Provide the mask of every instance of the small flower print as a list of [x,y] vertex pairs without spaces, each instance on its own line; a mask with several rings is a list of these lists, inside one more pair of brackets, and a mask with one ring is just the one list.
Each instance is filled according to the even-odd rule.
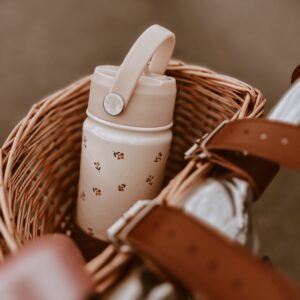
[[96,196],[101,196],[101,189],[100,189],[93,187],[93,191]]
[[85,201],[85,198],[86,196],[84,192],[83,191],[80,195],[80,199],[83,201]]
[[88,227],[87,230],[88,230],[88,234],[93,237],[94,235],[94,230],[90,227]]
[[87,140],[86,136],[83,136],[83,143],[85,149],[87,146]]
[[94,166],[97,171],[100,172],[101,168],[100,162],[94,162]]
[[156,157],[154,161],[155,162],[160,162],[162,159],[162,154],[163,153],[159,152]]
[[118,185],[118,191],[124,192],[123,191],[125,190],[126,186],[126,184],[122,184]]
[[121,160],[125,158],[124,153],[117,151],[119,152],[112,152],[114,153],[114,157],[118,159],[116,160]]
[[151,175],[150,174],[146,180],[146,184],[147,182],[150,186],[151,185],[153,184],[154,176]]

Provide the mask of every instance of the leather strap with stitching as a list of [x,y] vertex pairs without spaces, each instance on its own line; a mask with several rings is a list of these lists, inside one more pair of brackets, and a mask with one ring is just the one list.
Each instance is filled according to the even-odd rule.
[[293,300],[300,299],[299,289],[292,281],[272,267],[264,263],[250,253],[247,249],[232,241],[228,240],[210,227],[187,215],[178,209],[165,206],[155,206],[129,233],[125,241],[145,260],[149,260],[189,291],[198,299],[221,300],[264,300],[268,299],[277,300]]
[[[151,262],[184,287],[199,299],[220,300],[263,300],[267,299],[278,300],[300,300],[300,290],[294,282],[271,266],[265,264],[236,242],[229,240],[210,227],[177,209],[165,206],[155,206],[146,215],[129,230],[123,229],[126,233],[122,238],[143,260]],[[297,154],[300,147],[300,127],[261,119],[245,119],[228,123],[210,137],[205,144],[205,152],[210,160],[230,169],[235,173],[250,178],[257,187],[264,188],[278,169],[278,163],[300,170],[300,160]]]
[[300,170],[300,157],[299,153],[300,145],[300,127],[284,123],[262,119],[243,119],[230,122],[225,125],[209,139],[205,146],[206,150],[211,155],[210,160],[231,170],[238,175],[245,178],[251,183],[260,194],[270,182],[278,170],[278,164],[298,170]]
[[255,156],[295,169],[300,170],[300,157],[299,153],[300,145],[300,127],[284,123],[272,121],[264,119],[241,119],[227,124],[211,138],[207,145],[207,148],[210,152],[215,150],[236,151],[246,152]]

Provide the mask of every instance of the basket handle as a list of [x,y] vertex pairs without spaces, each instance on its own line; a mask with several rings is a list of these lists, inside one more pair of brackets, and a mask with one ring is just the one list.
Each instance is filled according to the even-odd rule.
[[173,52],[175,41],[175,34],[160,25],[153,25],[142,33],[130,50],[119,68],[119,70],[109,93],[104,99],[103,105],[106,112],[111,115],[119,115],[124,109],[128,103],[139,78],[144,70],[148,71],[147,68],[150,58],[149,71],[155,73],[164,74],[166,68]]

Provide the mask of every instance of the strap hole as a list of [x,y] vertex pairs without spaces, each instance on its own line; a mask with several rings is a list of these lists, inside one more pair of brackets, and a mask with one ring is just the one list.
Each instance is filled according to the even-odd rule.
[[266,133],[261,133],[259,137],[261,140],[266,140],[268,136]]
[[218,261],[214,259],[212,259],[208,261],[206,265],[208,269],[208,270],[213,271],[215,271],[219,269],[220,265]]
[[281,139],[281,144],[283,145],[287,145],[289,141],[288,138],[284,137]]
[[249,130],[247,129],[246,129],[242,132],[246,135],[249,134]]
[[242,289],[241,288],[243,287],[243,281],[241,279],[237,278],[235,279],[233,279],[230,284],[232,288],[233,289],[237,291]]
[[188,250],[187,248],[189,254],[196,254],[198,251],[198,246],[196,244],[192,244],[188,246]]

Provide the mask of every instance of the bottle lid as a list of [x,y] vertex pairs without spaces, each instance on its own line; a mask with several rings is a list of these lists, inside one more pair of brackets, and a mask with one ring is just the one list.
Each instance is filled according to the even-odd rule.
[[173,113],[175,104],[176,92],[176,82],[174,78],[163,75],[173,51],[175,40],[174,34],[168,30],[158,25],[153,25],[142,34],[130,50],[120,67],[112,66],[100,66],[96,67],[91,81],[90,95],[87,114],[101,122],[122,126],[146,128],[160,128],[164,129],[172,125]]

